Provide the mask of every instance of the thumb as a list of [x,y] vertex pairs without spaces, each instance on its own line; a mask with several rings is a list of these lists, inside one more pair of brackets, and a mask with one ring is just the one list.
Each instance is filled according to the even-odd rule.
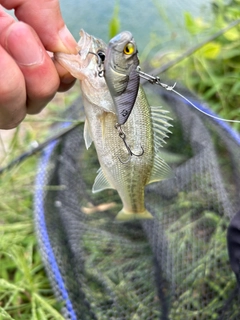
[[67,28],[62,17],[58,0],[0,0],[0,2],[5,8],[10,9],[15,9],[15,14],[18,19],[28,24],[33,27],[36,32],[41,40],[46,50],[53,52],[57,52],[76,53],[76,42],[71,34]]

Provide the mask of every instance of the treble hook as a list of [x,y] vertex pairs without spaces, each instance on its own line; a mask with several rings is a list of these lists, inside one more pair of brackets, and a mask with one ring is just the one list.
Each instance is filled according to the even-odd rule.
[[89,53],[95,55],[97,57],[98,71],[98,75],[99,77],[103,77],[104,75],[103,62],[100,56],[96,53],[90,51],[89,50],[88,55]]
[[123,141],[126,148],[129,156],[127,160],[126,161],[122,161],[118,156],[119,161],[123,164],[127,164],[130,160],[132,155],[133,156],[139,157],[142,156],[144,154],[144,150],[142,146],[141,145],[142,152],[139,154],[137,154],[133,153],[126,141],[126,135],[123,131],[121,127],[122,126],[117,123],[115,126],[116,129],[118,130],[119,136]]

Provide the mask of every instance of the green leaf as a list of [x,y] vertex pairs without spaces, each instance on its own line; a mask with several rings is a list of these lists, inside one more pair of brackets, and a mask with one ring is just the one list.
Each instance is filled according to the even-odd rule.
[[34,292],[33,296],[35,300],[35,303],[38,303],[44,309],[52,316],[57,320],[64,320],[63,316],[62,315],[58,313],[58,311],[53,308],[44,298],[39,295],[35,293]]
[[189,12],[185,12],[184,15],[184,19],[185,25],[189,33],[194,34],[195,34],[196,30],[195,24],[193,18],[190,14]]
[[233,28],[224,33],[224,37],[228,40],[231,41],[235,41],[240,39],[239,30],[238,32],[237,28]]
[[0,305],[0,319],[3,320],[14,320],[16,319],[12,318]]
[[215,42],[211,42],[202,47],[199,51],[199,52],[201,55],[203,57],[207,59],[216,59],[220,52],[221,48],[222,47],[220,43]]
[[112,38],[120,32],[120,27],[119,10],[119,1],[116,1],[112,18],[109,23],[109,35],[110,39]]
[[0,280],[0,290],[5,289],[3,290],[14,291],[19,291],[24,292],[24,289],[18,286],[8,282],[7,280],[1,279]]
[[193,35],[195,35],[199,33],[208,26],[203,22],[202,18],[196,18],[192,17],[192,16],[189,12],[185,12],[184,14],[184,18],[185,26],[189,33]]

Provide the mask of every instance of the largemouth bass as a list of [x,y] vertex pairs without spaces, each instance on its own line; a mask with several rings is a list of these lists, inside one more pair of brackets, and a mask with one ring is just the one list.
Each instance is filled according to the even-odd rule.
[[[81,30],[80,35],[81,37],[77,47],[78,55],[71,55],[63,53],[55,53],[55,59],[75,77],[79,79],[83,98],[83,102],[86,116],[84,131],[84,138],[87,149],[94,142],[100,164],[100,169],[93,185],[92,191],[95,193],[109,188],[116,189],[123,203],[123,207],[116,217],[119,220],[148,219],[152,217],[151,213],[146,210],[144,202],[144,189],[147,184],[165,179],[171,176],[171,169],[160,157],[158,151],[167,135],[171,131],[167,130],[169,126],[167,112],[158,107],[150,107],[145,96],[143,89],[139,87],[135,104],[129,117],[125,123],[120,127],[121,133],[115,128],[117,118],[116,107],[105,80],[101,73],[101,61],[103,62],[107,46],[103,41],[92,36]],[[129,42],[130,32],[127,38],[123,40]],[[122,40],[121,34],[119,38],[116,42]],[[118,54],[117,52],[112,52],[111,55]]]

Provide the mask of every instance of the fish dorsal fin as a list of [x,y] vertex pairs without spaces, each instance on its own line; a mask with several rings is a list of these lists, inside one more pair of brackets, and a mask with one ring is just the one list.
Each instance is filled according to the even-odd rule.
[[114,189],[108,181],[104,174],[102,169],[101,168],[97,171],[98,173],[98,174],[95,179],[92,189],[92,192],[95,193],[99,192],[106,189]]
[[93,140],[92,139],[90,134],[88,121],[89,120],[85,119],[84,128],[84,138],[86,149],[90,149],[88,148],[90,147]]
[[160,157],[158,153],[156,153],[154,158],[154,162],[150,178],[148,184],[162,180],[172,178],[173,176],[173,172],[172,170],[166,162]]
[[172,132],[167,128],[172,127],[172,125],[168,122],[172,120],[173,119],[168,116],[167,117],[168,111],[164,110],[159,106],[151,106],[150,108],[151,112],[151,116],[153,128],[154,138],[154,148],[156,153],[158,151],[160,147],[162,147],[165,142],[165,138],[168,138],[168,134]]

